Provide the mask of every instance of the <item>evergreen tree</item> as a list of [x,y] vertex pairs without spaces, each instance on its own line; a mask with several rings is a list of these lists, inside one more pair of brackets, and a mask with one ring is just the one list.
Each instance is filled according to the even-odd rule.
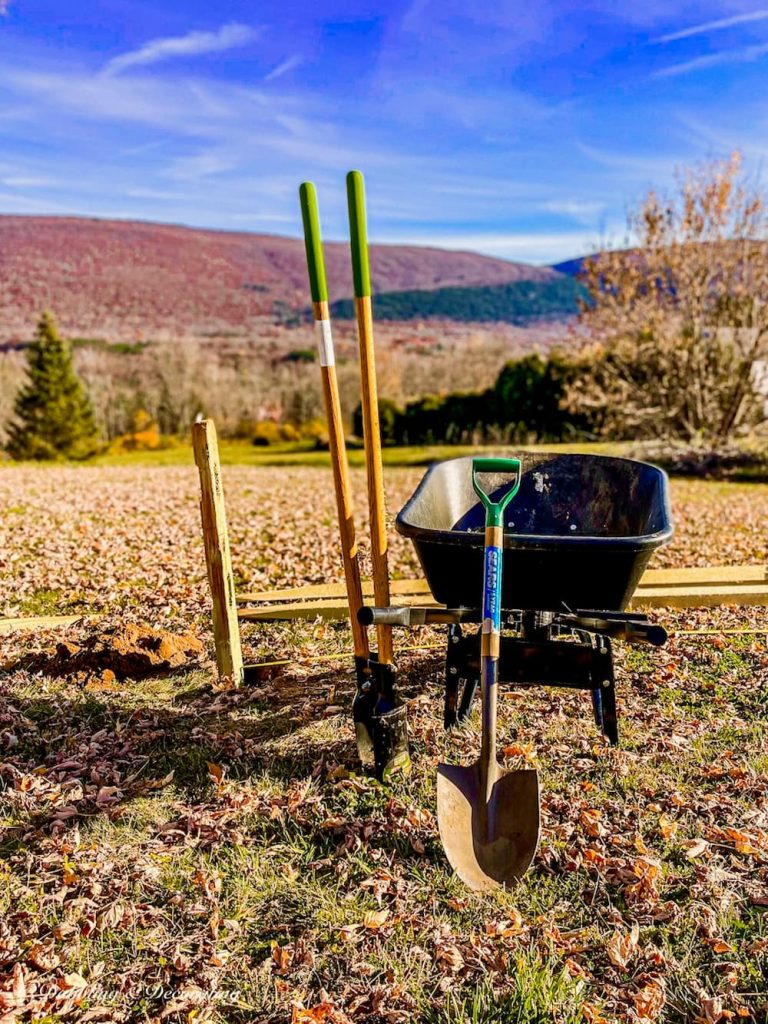
[[88,458],[99,449],[99,435],[95,424],[93,410],[85,390],[74,369],[70,347],[59,335],[52,314],[46,311],[39,322],[35,339],[28,350],[28,381],[18,392],[15,402],[15,421],[9,424],[6,449],[14,459]]

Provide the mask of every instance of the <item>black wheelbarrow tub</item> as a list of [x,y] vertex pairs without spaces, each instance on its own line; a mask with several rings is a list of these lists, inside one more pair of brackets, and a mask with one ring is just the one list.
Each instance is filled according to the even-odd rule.
[[[666,474],[656,466],[634,460],[596,455],[521,453],[522,475],[521,488],[504,514],[503,607],[507,609],[572,610],[624,610],[654,550],[668,541],[673,533]],[[395,520],[398,532],[412,539],[431,591],[437,601],[451,607],[480,605],[483,579],[484,509],[472,487],[472,456],[433,464]],[[507,475],[488,475],[492,500],[498,501],[512,480]]]

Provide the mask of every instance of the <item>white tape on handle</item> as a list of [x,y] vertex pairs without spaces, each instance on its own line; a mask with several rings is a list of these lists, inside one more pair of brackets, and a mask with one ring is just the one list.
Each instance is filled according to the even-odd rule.
[[319,356],[321,366],[333,366],[335,362],[334,349],[332,336],[331,321],[326,319],[315,321],[316,327]]

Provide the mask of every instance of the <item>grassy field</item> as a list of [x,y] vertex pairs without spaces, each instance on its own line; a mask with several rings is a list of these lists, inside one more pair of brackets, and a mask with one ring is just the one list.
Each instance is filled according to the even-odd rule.
[[[247,440],[220,440],[220,453],[222,464],[252,466],[330,466],[330,454],[326,451],[318,450],[312,442],[280,443],[260,447]],[[152,465],[186,465],[194,462],[191,445],[179,443],[169,447],[151,451],[108,453],[94,460],[91,464],[111,466]],[[383,462],[390,466],[424,466],[434,461],[477,453],[477,447],[454,445],[384,447]],[[546,450],[564,453],[623,454],[630,444],[621,442],[583,442],[571,444],[546,444]],[[351,465],[361,467],[365,465],[363,449],[350,447],[347,455]],[[539,446],[518,446],[514,447],[494,446],[489,451],[512,454],[521,450],[539,450]]]
[[[343,623],[249,627],[243,632],[250,661],[291,658],[289,668],[263,669],[259,683],[237,691],[216,686],[194,472],[189,464],[161,464],[171,452],[134,464],[5,468],[0,475],[0,616],[74,610],[94,617],[66,633],[0,637],[0,1021],[164,1021],[485,1024],[766,1021],[768,1015],[768,620],[765,608],[658,613],[673,635],[662,651],[617,646],[621,747],[613,751],[594,733],[587,695],[562,691],[505,691],[500,712],[500,743],[506,765],[537,764],[542,774],[544,835],[533,869],[513,892],[481,897],[466,891],[447,867],[435,825],[435,767],[440,759],[468,762],[477,754],[478,717],[449,737],[441,731],[441,631],[398,634],[401,688],[408,701],[414,768],[411,778],[382,788],[358,765],[348,710],[354,688]],[[237,583],[256,588],[340,579],[329,471],[321,466],[266,467],[255,462],[224,467]],[[768,486],[673,481],[677,538],[654,562],[669,566],[767,560]],[[118,656],[132,628],[188,637],[187,655],[167,672],[128,670]],[[409,465],[385,471],[390,510],[397,510],[421,477],[421,449]],[[413,551],[391,530],[393,571],[404,576],[417,572]],[[365,475],[352,470],[358,509],[364,507]]]

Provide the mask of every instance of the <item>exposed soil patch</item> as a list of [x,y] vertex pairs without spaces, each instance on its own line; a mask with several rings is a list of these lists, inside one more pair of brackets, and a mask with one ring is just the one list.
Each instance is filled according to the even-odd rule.
[[54,677],[65,676],[88,683],[99,680],[106,688],[122,679],[142,679],[199,663],[205,649],[203,643],[191,633],[173,633],[133,623],[122,626],[107,628],[77,642],[69,640],[59,641],[53,650],[25,658],[10,668],[20,668]]

